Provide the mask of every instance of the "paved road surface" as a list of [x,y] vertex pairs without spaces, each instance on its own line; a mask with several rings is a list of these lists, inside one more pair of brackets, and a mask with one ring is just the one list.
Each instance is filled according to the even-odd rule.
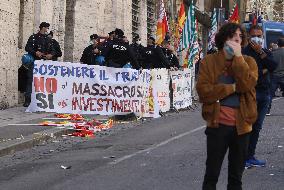
[[[73,190],[81,189],[86,190],[90,189],[101,190],[200,190],[202,183],[206,156],[205,147],[204,123],[200,115],[200,109],[193,112],[187,111],[179,113],[171,113],[165,117],[140,123],[121,124],[112,130],[93,139],[68,138],[55,140],[43,145],[11,155],[0,158],[0,190],[36,190],[41,189],[60,190],[64,189]],[[284,156],[283,152],[284,138],[284,99],[275,99],[272,109],[272,116],[267,117],[261,135],[257,150],[257,156],[268,161],[267,167],[246,170],[244,176],[244,190],[282,190],[284,186]],[[227,175],[227,163],[225,160],[218,185],[218,190],[225,190]],[[60,165],[72,167],[69,169],[62,169]]]

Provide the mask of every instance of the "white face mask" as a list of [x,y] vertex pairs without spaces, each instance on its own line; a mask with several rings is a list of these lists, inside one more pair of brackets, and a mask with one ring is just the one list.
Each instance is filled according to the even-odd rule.
[[141,41],[140,40],[136,42],[139,46],[141,43]]
[[234,51],[230,46],[225,43],[224,46],[224,51],[226,52],[225,56],[227,57],[225,58],[229,60],[232,59],[234,55]]
[[252,39],[251,37],[251,41],[252,41],[259,45],[263,46],[264,44],[264,39],[262,38],[257,37],[253,37]]
[[47,35],[51,32],[48,30],[44,33]]

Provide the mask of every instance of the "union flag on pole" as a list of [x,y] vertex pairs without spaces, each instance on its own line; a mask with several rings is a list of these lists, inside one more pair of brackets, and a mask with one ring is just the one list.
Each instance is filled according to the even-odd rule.
[[182,29],[183,29],[186,18],[185,10],[184,5],[182,2],[179,12],[178,21],[178,27],[179,33],[182,33]]
[[240,21],[238,6],[236,2],[232,10],[229,18],[228,21],[232,23],[239,23],[240,22],[239,19]]
[[168,22],[165,9],[163,0],[160,1],[160,6],[158,20],[157,26],[156,41],[157,44],[161,44],[165,38],[166,34],[167,33],[169,29]]

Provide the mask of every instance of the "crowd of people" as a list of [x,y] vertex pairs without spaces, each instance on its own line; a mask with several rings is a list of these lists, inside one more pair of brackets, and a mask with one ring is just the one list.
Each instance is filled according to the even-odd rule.
[[[95,34],[90,35],[90,45],[86,47],[83,51],[80,61],[82,64],[106,66],[110,67],[119,68],[148,69],[160,68],[175,69],[180,68],[179,63],[173,48],[168,40],[166,40],[160,45],[156,45],[154,37],[149,37],[147,41],[147,45],[145,48],[141,43],[139,35],[134,36],[132,45],[131,45],[121,29],[116,28],[115,30],[108,33],[108,39]],[[53,38],[53,32],[49,30],[50,24],[46,22],[42,22],[39,27],[39,32],[30,36],[26,45],[25,49],[30,57],[30,60],[51,60],[56,61],[62,54],[59,43]],[[23,105],[24,107],[28,107],[31,101],[32,83],[32,76],[33,78],[32,68],[27,68],[25,65],[19,69],[19,90],[25,93],[25,101]],[[32,64],[28,65],[32,66]]]
[[169,41],[165,40],[161,46],[155,44],[155,38],[149,37],[147,41],[147,46],[145,47],[141,44],[141,40],[139,35],[134,36],[132,45],[130,44],[127,38],[122,30],[117,28],[113,31],[109,33],[109,37],[101,42],[101,38],[96,34],[91,35],[90,38],[91,45],[90,45],[84,49],[80,62],[90,65],[101,65],[105,66],[118,68],[129,67],[136,69],[170,68],[179,68],[178,60],[171,45]]

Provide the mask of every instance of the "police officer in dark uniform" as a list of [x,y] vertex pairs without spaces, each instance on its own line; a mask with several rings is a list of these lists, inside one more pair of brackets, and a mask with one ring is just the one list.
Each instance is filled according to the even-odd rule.
[[116,29],[115,32],[115,37],[112,44],[107,47],[106,48],[104,54],[107,66],[110,67],[121,68],[125,65],[130,62],[132,68],[139,69],[140,67],[138,63],[134,53],[128,44],[124,40],[124,32],[120,29]]
[[96,58],[101,55],[101,49],[98,44],[99,44],[98,39],[99,41],[99,36],[96,34],[94,34],[90,36],[91,45],[90,45],[84,49],[83,53],[80,60],[81,63],[89,65],[100,65]]
[[136,35],[133,39],[133,43],[130,46],[132,49],[139,64],[140,65],[142,65],[143,61],[142,53],[143,55],[143,49],[146,48],[142,45],[141,44],[141,40],[139,36],[140,35]]
[[53,40],[53,33],[51,30],[50,33],[48,35],[49,38],[51,39],[53,47],[54,47],[56,53],[53,57],[52,59],[53,61],[57,61],[59,59],[57,58],[62,56],[62,52],[59,44],[54,38]]
[[[52,59],[56,54],[56,52],[53,46],[51,39],[47,36],[50,24],[46,22],[42,22],[39,27],[40,29],[38,33],[36,34],[31,35],[28,40],[25,49],[26,53],[27,52],[33,56],[35,60],[39,60],[43,59],[46,60],[52,60]],[[28,107],[31,101],[32,86],[33,76],[33,68],[31,68],[27,70],[27,77],[26,86],[24,107]]]
[[143,63],[142,67],[145,69],[162,68],[170,68],[170,63],[168,59],[165,56],[163,52],[161,47],[157,45],[155,45],[155,40],[153,37],[149,37],[147,43],[147,47],[145,48],[144,49],[143,55],[144,59],[143,58]]
[[180,68],[179,62],[178,59],[174,53],[174,50],[172,46],[171,46],[169,41],[165,40],[164,39],[162,46],[162,50],[165,56],[168,60],[170,64],[169,66],[170,68],[174,68],[175,69]]

